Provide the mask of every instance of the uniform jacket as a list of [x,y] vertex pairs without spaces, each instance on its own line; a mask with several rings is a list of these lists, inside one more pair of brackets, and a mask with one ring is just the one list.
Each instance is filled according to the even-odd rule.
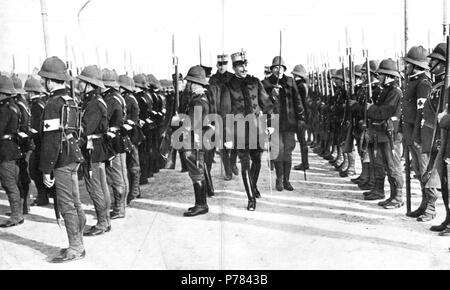
[[31,111],[29,105],[27,101],[21,98],[16,99],[16,103],[21,112],[20,124],[19,131],[24,133],[28,135],[28,138],[21,140],[19,143],[22,148],[21,147],[22,152],[26,152],[35,149],[35,145],[33,141],[33,136],[30,130],[31,126]]
[[[6,161],[17,160],[21,158],[22,154],[19,146],[16,139],[20,124],[20,119],[21,115],[20,111],[18,107],[12,99],[4,101],[0,104],[0,162]],[[9,140],[4,140],[4,135],[12,135],[13,138]]]
[[40,132],[42,132],[39,170],[46,174],[50,174],[52,170],[58,168],[66,166],[72,163],[79,163],[84,160],[77,142],[76,136],[69,139],[63,137],[63,135],[67,135],[71,133],[75,133],[75,131],[67,130],[65,133],[58,128],[61,123],[61,114],[64,104],[76,106],[75,102],[68,94],[66,89],[61,89],[51,92],[50,97],[43,111],[41,128]]
[[429,95],[432,87],[432,84],[430,79],[425,72],[409,78],[407,82],[406,87],[402,101],[402,115],[403,122],[408,123],[415,123],[416,119],[417,105],[417,100],[425,98]]
[[381,143],[390,141],[388,130],[391,130],[394,138],[398,138],[398,129],[401,113],[400,103],[402,96],[402,91],[396,83],[392,83],[382,87],[382,90],[379,96],[372,106],[369,107],[367,111],[367,115],[369,119],[369,138],[371,142],[376,142]]
[[30,107],[31,115],[31,128],[39,133],[33,134],[34,145],[35,143],[36,149],[34,150],[39,151],[40,149],[40,134],[43,133],[39,131],[41,130],[42,115],[44,111],[45,105],[45,101],[41,98],[37,98],[33,100],[32,99]]
[[141,129],[139,126],[139,119],[140,111],[139,107],[138,102],[134,95],[127,91],[125,91],[122,95],[125,101],[126,105],[126,116],[125,121],[131,120],[135,125],[132,126],[133,128],[129,134],[131,141],[134,145],[139,145],[142,141],[144,137]]
[[125,119],[126,109],[126,104],[124,99],[117,91],[113,89],[109,89],[104,93],[103,98],[107,105],[107,114],[108,124],[109,130],[113,132],[116,136],[113,138],[109,138],[109,144],[112,148],[116,154],[125,153],[129,149],[127,143],[127,139],[128,137],[124,134],[122,134],[123,130],[122,127],[124,123]]
[[[108,130],[107,106],[97,89],[86,94],[83,102],[82,133],[82,138],[83,142],[82,151],[85,158],[86,159],[90,157],[93,163],[102,162],[106,161],[110,157],[110,154],[105,136]],[[93,149],[90,156],[89,154],[90,140],[92,140]]]

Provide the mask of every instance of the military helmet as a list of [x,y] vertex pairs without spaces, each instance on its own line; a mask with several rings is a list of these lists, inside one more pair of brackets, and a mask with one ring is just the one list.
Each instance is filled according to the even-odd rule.
[[119,85],[117,81],[118,80],[118,76],[116,72],[114,70],[106,69],[106,68],[102,70],[102,78],[103,82],[106,87],[112,87],[116,89],[120,88],[119,87]]
[[393,60],[390,57],[389,59],[385,59],[381,62],[377,71],[378,73],[387,75],[395,77],[401,77],[401,76],[397,68],[397,63]]
[[[371,73],[376,74],[379,66],[379,61],[375,60],[369,60],[369,68]],[[367,62],[365,62],[361,68],[361,72],[363,73],[367,72],[366,71]]]
[[56,56],[52,56],[52,57],[47,58],[42,65],[41,69],[38,73],[38,75],[44,78],[62,81],[70,81],[71,79],[67,72],[67,68],[63,61],[57,57]]
[[415,65],[420,67],[424,69],[429,69],[428,53],[426,49],[422,46],[413,46],[408,52],[406,56],[404,57],[404,61]]
[[104,84],[102,80],[102,73],[99,67],[95,65],[90,65],[92,66],[88,66],[83,69],[80,75],[78,75],[78,79],[79,79],[88,83],[104,89],[105,88]]
[[14,85],[12,79],[4,75],[0,75],[0,93],[7,95],[7,97],[4,96],[0,98],[0,101],[7,99],[18,93],[14,87]]
[[[332,77],[342,80],[344,80],[344,76],[343,71],[342,69],[338,69]],[[345,77],[347,81],[348,79],[348,71],[349,70],[345,69]]]
[[206,75],[204,69],[200,66],[194,66],[190,68],[186,77],[185,76],[185,80],[191,81],[191,82],[203,85],[208,85],[208,83],[206,79]]
[[147,89],[148,87],[148,83],[145,75],[141,73],[142,74],[138,74],[133,77],[134,82],[136,87],[143,88],[143,89]]
[[44,93],[45,91],[44,87],[42,86],[40,81],[33,77],[31,77],[25,81],[24,90],[27,92],[31,92]]
[[149,84],[155,87],[160,90],[162,89],[162,85],[160,81],[152,74],[148,74],[147,76],[147,80]]
[[270,68],[272,71],[273,67],[278,66],[283,66],[284,70],[286,71],[287,69],[283,58],[279,56],[277,56],[273,58],[272,64]]
[[291,73],[296,76],[299,76],[305,79],[308,77],[307,74],[306,70],[303,65],[299,64],[297,65],[296,65]]
[[26,94],[26,92],[23,88],[21,79],[18,76],[14,75],[11,78],[13,82],[14,87],[16,90],[18,94]]
[[433,51],[428,57],[432,59],[436,59],[442,61],[442,62],[446,62],[446,52],[447,44],[445,43],[440,43],[435,47]]
[[135,89],[135,83],[133,79],[126,75],[120,75],[118,79],[118,82],[119,86],[131,92],[133,92]]

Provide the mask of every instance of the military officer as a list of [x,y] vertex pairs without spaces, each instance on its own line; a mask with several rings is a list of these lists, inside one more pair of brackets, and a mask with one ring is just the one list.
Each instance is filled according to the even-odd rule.
[[269,94],[275,104],[275,108],[274,113],[279,114],[279,133],[280,135],[278,148],[273,148],[278,150],[278,157],[274,161],[276,173],[276,188],[279,192],[285,189],[292,192],[293,188],[289,181],[292,164],[292,152],[295,148],[295,134],[300,128],[304,127],[304,107],[295,80],[289,76],[285,75],[286,67],[283,59],[278,56],[273,59],[271,69],[272,73],[271,76],[263,81],[264,88]]
[[[247,67],[247,60],[245,52],[239,52],[231,55],[234,73],[233,77],[229,81],[224,88],[223,97],[221,101],[221,107],[220,111],[223,118],[228,114],[235,115],[253,116],[258,117],[262,113],[272,113],[274,106],[259,79],[248,74]],[[250,124],[246,121],[246,128],[241,130],[234,130],[234,136],[230,136],[231,140],[227,139],[230,134],[226,134],[225,142],[227,148],[238,149],[238,155],[241,162],[241,173],[248,200],[247,210],[252,211],[256,210],[256,198],[260,196],[257,186],[257,180],[261,166],[261,156],[263,151],[257,141],[258,146],[254,147],[249,145],[256,140],[250,140],[252,134],[249,133]],[[244,146],[239,149],[240,145],[236,144],[238,139],[245,142]],[[227,131],[233,130],[227,126]],[[261,129],[259,125],[257,130]]]

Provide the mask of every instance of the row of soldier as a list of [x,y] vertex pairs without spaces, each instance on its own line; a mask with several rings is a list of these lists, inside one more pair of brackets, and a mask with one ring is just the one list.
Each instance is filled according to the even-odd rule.
[[[439,225],[429,228],[443,236],[450,235],[450,222],[447,174],[447,158],[449,154],[446,130],[449,128],[449,117],[445,109],[446,104],[444,84],[447,59],[447,43],[439,43],[431,53],[421,46],[412,47],[402,61],[405,73],[401,74],[400,62],[388,58],[380,62],[366,58],[366,63],[360,66],[351,64],[342,69],[310,73],[308,77],[311,90],[307,98],[307,142],[315,152],[334,165],[342,178],[355,174],[355,151],[359,153],[362,170],[360,176],[350,179],[362,189],[365,200],[382,200],[377,204],[386,209],[401,208],[404,204],[403,191],[405,184],[401,159],[407,160],[411,157],[411,168],[420,184],[422,198],[418,208],[407,212],[406,216],[425,222],[433,220],[436,215],[436,201],[441,190],[446,214],[445,220]],[[303,162],[296,169],[302,169],[310,167],[307,161],[307,146],[302,149]],[[384,188],[386,176],[391,190],[386,194]],[[406,162],[406,182],[409,182],[409,162]]]

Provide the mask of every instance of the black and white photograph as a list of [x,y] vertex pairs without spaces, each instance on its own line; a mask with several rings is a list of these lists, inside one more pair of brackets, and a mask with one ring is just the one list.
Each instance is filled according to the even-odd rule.
[[[449,200],[450,154],[450,41],[447,0],[277,0],[0,0],[0,270],[178,270],[184,273],[170,282],[178,286],[266,286],[276,283],[272,270],[450,270],[450,204]],[[214,275],[202,275],[194,270],[213,270]]]

